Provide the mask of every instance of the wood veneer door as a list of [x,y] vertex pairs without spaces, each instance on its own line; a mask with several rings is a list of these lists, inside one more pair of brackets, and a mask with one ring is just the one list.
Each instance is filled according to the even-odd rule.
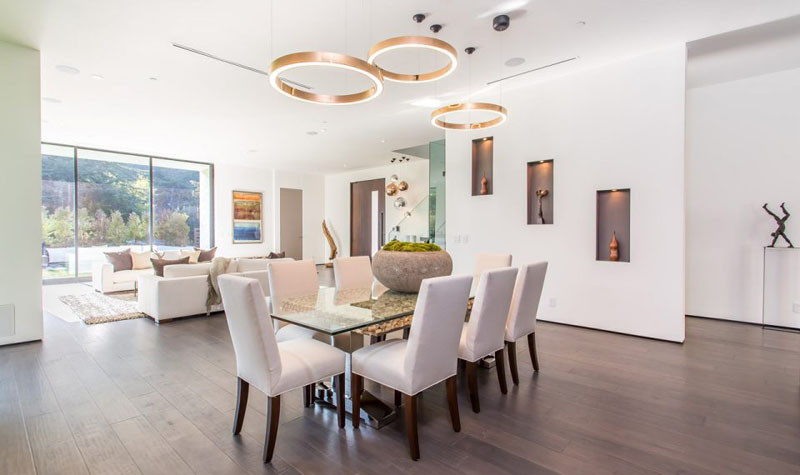
[[351,183],[350,210],[351,221],[350,246],[350,256],[372,256],[375,244],[382,246],[385,240],[385,197],[384,192],[386,180],[382,178]]

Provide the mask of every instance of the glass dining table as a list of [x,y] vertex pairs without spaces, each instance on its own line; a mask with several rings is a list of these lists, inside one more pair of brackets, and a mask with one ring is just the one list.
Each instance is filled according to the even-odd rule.
[[[365,337],[382,335],[408,326],[416,305],[418,294],[396,292],[391,290],[375,293],[369,288],[359,288],[338,290],[331,287],[321,287],[317,293],[283,299],[271,303],[271,315],[273,319],[313,330],[318,333],[317,338],[324,337],[334,346],[349,354],[364,346]],[[360,395],[361,418],[372,427],[379,428],[391,422],[398,416],[394,407],[385,403],[366,388]],[[325,383],[319,383],[315,392],[315,401],[334,406],[336,402],[334,391],[339,389]],[[349,394],[346,399],[347,411],[352,414],[351,399],[354,395]],[[349,356],[347,377],[349,381]]]

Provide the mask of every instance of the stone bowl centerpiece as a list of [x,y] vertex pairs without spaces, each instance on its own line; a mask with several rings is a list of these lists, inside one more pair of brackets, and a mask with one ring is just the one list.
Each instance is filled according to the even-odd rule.
[[391,241],[375,254],[372,263],[373,274],[381,284],[395,291],[409,293],[417,293],[423,280],[428,278],[451,275],[453,266],[451,256],[435,244]]

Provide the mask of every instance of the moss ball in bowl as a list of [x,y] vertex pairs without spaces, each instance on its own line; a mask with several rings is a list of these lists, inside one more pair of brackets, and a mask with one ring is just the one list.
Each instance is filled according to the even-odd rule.
[[373,258],[372,266],[374,275],[378,281],[391,290],[408,293],[417,293],[423,280],[429,278],[450,275],[452,271],[452,259],[450,255],[436,244],[393,241],[386,244]]

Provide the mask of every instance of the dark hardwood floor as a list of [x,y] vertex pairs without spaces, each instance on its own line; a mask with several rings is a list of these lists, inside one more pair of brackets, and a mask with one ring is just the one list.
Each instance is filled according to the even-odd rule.
[[[252,388],[241,436],[231,436],[236,390],[235,361],[223,314],[155,326],[152,320],[142,319],[90,326],[45,316],[45,341],[0,348],[0,474],[51,473],[381,473],[679,473],[800,473],[800,334],[766,330],[756,326],[687,318],[687,340],[681,345],[545,323],[539,325],[536,338],[541,371],[534,376],[525,341],[517,344],[520,382],[501,395],[494,370],[479,369],[481,413],[471,412],[464,374],[457,379],[462,432],[452,431],[443,383],[425,392],[418,405],[421,461],[409,459],[403,417],[380,431],[368,427],[337,429],[336,412],[319,406],[304,409],[301,389],[282,397],[280,424],[272,465],[262,465],[266,403],[265,395]],[[391,405],[393,393],[381,393]]]

